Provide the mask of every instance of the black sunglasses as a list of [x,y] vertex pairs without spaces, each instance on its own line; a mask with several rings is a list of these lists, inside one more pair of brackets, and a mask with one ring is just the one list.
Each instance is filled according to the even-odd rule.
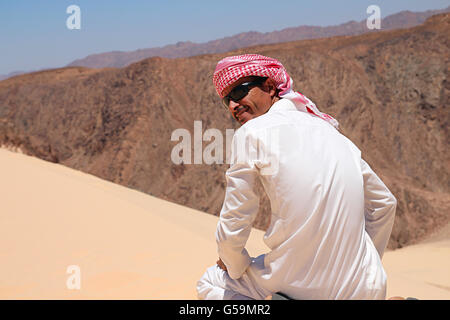
[[237,102],[245,97],[253,87],[257,86],[264,82],[267,78],[259,78],[258,80],[243,83],[235,87],[228,95],[221,99],[224,105],[228,110],[230,100]]

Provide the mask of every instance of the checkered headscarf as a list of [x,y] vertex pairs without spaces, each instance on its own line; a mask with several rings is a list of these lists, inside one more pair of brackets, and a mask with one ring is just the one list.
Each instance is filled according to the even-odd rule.
[[299,111],[307,112],[316,115],[329,123],[337,129],[339,125],[335,119],[327,114],[320,112],[313,102],[299,92],[294,92],[292,89],[293,81],[288,74],[286,70],[278,60],[257,54],[246,54],[242,55],[227,57],[218,62],[214,73],[213,80],[218,95],[222,98],[224,97],[223,93],[224,89],[243,77],[252,76],[268,77],[274,80],[280,92],[279,93],[280,98],[285,98],[291,100],[296,106]]

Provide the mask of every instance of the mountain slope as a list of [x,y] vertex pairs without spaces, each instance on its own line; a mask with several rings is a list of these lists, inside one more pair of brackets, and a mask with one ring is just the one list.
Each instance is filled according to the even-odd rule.
[[[237,127],[221,105],[212,84],[212,74],[216,64],[225,54],[215,54],[178,59],[150,58],[120,69],[92,69],[72,67],[27,74],[0,82],[0,144],[20,147],[27,154],[62,164],[147,193],[168,200],[217,215],[222,205],[225,184],[224,175],[227,165],[186,164],[177,166],[171,160],[172,148],[179,142],[170,140],[173,130],[184,128],[193,133],[194,121],[202,121],[202,130],[217,128],[225,134],[225,129]],[[449,223],[450,196],[449,183],[450,161],[448,124],[449,86],[448,63],[450,14],[441,14],[431,18],[423,25],[409,29],[373,33],[362,35],[300,41],[235,50],[226,55],[254,52],[280,59],[294,80],[294,87],[312,99],[322,111],[330,114],[339,120],[342,130],[362,151],[362,155],[398,198],[397,215],[389,247],[394,248],[417,242],[431,232]],[[270,208],[267,198],[263,196],[256,226],[263,229],[267,226]]]

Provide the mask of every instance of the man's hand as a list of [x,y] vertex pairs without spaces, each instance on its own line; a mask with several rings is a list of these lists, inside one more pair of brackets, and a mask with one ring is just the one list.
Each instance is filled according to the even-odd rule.
[[220,258],[218,258],[220,259],[216,261],[217,264],[222,270],[227,271],[227,267],[226,266]]

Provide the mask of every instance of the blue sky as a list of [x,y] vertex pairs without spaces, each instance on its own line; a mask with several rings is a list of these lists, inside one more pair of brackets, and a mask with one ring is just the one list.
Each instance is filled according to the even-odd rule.
[[[161,46],[182,41],[204,42],[248,31],[267,32],[302,25],[326,26],[339,24],[351,20],[361,21],[368,17],[366,10],[368,6],[374,4],[380,7],[382,17],[404,10],[419,11],[444,8],[450,5],[450,0],[321,0],[310,1],[306,0],[229,0],[225,1],[203,0],[146,0],[110,1],[104,0],[38,0],[0,0],[0,74],[6,74],[12,71],[61,67],[75,60],[91,54],[117,50],[126,51]],[[66,21],[69,16],[66,12],[66,8],[73,3],[81,8],[81,30],[69,30],[66,26]]]

